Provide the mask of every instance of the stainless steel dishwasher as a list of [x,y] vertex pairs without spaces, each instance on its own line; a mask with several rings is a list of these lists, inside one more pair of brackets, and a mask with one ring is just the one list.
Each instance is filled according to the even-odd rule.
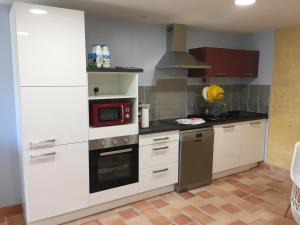
[[202,129],[198,129],[183,131],[180,132],[180,141],[179,164],[179,181],[177,185],[176,183],[175,190],[178,192],[186,191],[187,190],[197,188],[211,183],[212,177],[213,150],[214,132],[212,128],[204,128]]

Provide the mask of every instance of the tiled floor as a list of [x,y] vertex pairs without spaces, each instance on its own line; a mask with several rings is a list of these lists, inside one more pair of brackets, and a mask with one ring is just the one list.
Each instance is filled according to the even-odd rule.
[[[288,225],[295,224],[291,218],[290,211],[287,218],[283,217],[285,211],[288,205],[291,188],[291,183],[286,177],[282,177],[278,174],[261,168],[256,168],[249,171],[214,181],[211,185],[180,194],[175,193],[171,193],[152,198],[108,211],[76,221],[64,225],[122,225],[126,224],[133,225],[142,225],[146,224],[163,225],[171,224],[184,225],[205,224],[214,225],[243,225],[247,224],[252,225]],[[13,218],[8,218],[5,225],[18,225],[22,224],[20,215]]]

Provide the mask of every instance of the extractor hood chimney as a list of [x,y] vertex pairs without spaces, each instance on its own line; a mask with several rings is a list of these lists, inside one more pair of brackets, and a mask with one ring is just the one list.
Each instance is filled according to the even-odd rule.
[[204,69],[211,68],[210,66],[203,62],[196,60],[196,58],[190,54],[186,52],[186,26],[179,24],[172,24],[167,26],[167,52],[163,56],[158,63],[156,67],[158,69]]

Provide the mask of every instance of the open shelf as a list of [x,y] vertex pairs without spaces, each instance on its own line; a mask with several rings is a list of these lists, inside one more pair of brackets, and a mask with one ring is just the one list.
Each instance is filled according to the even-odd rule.
[[122,95],[113,94],[109,95],[105,95],[89,96],[88,99],[91,100],[97,100],[112,99],[127,99],[136,98],[136,96],[134,95]]
[[131,124],[119,125],[115,126],[97,127],[90,127],[89,130],[89,140],[93,140],[97,139],[108,138],[118,136],[134,135],[139,133],[139,128],[138,123],[133,123]]

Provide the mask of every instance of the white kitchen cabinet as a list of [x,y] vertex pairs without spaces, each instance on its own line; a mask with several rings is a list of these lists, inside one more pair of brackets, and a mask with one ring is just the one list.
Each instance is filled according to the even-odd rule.
[[22,123],[23,130],[22,134],[23,138],[23,144],[25,149],[33,149],[41,147],[81,142],[88,141],[88,129],[89,125],[88,118],[88,108],[87,91],[86,87],[20,87]]
[[264,160],[265,135],[266,129],[266,121],[265,119],[263,120],[249,121],[242,124],[241,127],[241,138],[240,159],[240,166],[249,165],[249,164],[259,162]]
[[234,123],[232,124],[226,124],[214,126],[214,142],[213,165],[213,173],[215,173],[235,168],[239,166],[239,160],[241,141],[241,125],[238,123]]
[[[19,86],[78,86],[87,85],[85,37],[84,12],[75,10],[66,9],[37,5],[22,3],[18,2],[13,4],[10,16],[12,39],[15,72],[18,73],[17,82]],[[35,9],[35,13],[31,12]]]
[[139,191],[142,192],[152,190],[154,189],[163,187],[174,184],[178,182],[178,162],[176,163],[156,166],[149,168],[140,170],[139,173]]
[[88,159],[88,142],[72,144],[51,147],[40,150],[27,150],[24,159],[24,172],[26,177],[25,186],[25,203],[27,222],[32,222],[70,212],[80,209],[85,208],[89,206],[89,182]]
[[139,192],[143,192],[152,190],[158,188],[160,188],[178,183],[178,168],[179,146],[179,130],[175,131],[172,131],[157,133],[142,135],[139,136]]
[[158,165],[162,165],[170,163],[178,163],[179,151],[179,142],[177,141],[172,141],[174,142],[169,142],[151,145],[143,146],[142,145],[139,149],[139,169],[143,169],[151,167]]

